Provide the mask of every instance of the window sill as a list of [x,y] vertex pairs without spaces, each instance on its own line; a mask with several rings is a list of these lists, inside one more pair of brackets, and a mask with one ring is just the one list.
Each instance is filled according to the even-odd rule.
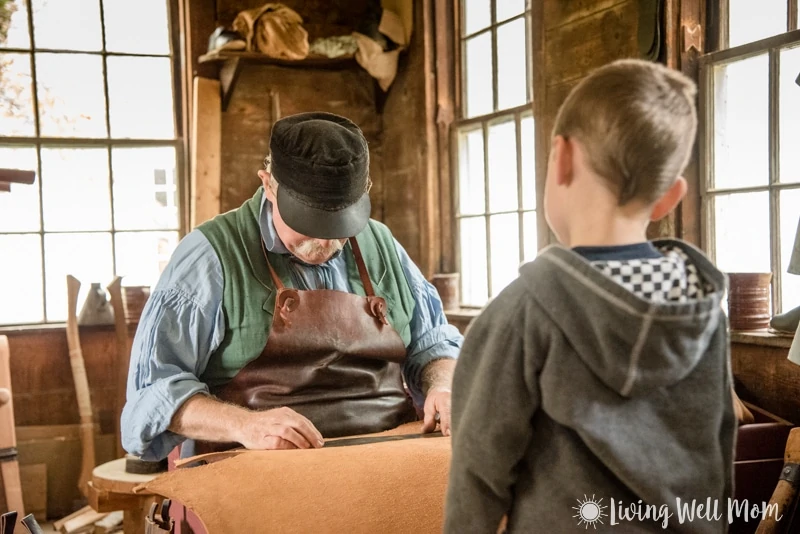
[[[66,323],[49,323],[45,324],[19,325],[0,326],[0,335],[32,335],[49,333],[66,330]],[[107,325],[79,325],[80,332],[108,331],[115,332],[115,325],[111,324]],[[139,323],[127,323],[128,331],[134,333]]]
[[792,334],[779,333],[768,329],[762,330],[746,331],[731,331],[730,336],[731,343],[736,343],[784,348],[789,349],[794,338]]

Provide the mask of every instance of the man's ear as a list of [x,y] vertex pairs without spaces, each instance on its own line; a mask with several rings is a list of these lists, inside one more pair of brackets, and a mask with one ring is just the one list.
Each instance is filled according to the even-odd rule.
[[568,185],[572,182],[573,168],[573,162],[574,148],[568,138],[558,135],[553,138],[551,149],[552,164],[555,172],[555,177],[557,185]]
[[671,212],[680,202],[684,197],[687,191],[688,187],[686,180],[680,175],[667,191],[655,204],[650,216],[650,221],[656,221],[662,218]]
[[273,203],[275,202],[275,199],[270,187],[269,188],[270,180],[270,174],[265,170],[259,170],[258,175],[264,187],[268,200]]

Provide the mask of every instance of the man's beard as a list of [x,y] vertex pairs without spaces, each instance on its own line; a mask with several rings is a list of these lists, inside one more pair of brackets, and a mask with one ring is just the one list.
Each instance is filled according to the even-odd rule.
[[318,264],[323,263],[331,258],[336,253],[343,249],[344,243],[339,240],[330,240],[327,246],[323,246],[313,239],[308,239],[295,246],[289,247],[292,253],[301,260],[307,263]]

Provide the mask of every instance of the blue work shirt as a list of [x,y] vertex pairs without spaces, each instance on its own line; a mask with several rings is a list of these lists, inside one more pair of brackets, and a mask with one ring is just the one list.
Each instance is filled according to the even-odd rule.
[[[122,439],[125,450],[149,461],[163,458],[186,438],[168,430],[173,415],[186,400],[199,393],[209,394],[208,386],[199,380],[210,358],[225,337],[225,323],[223,309],[223,272],[217,254],[205,236],[198,230],[192,230],[178,245],[146,304],[133,342],[127,389],[127,401],[122,414]],[[421,376],[423,368],[432,361],[444,358],[457,358],[463,339],[458,330],[447,322],[439,295],[414,264],[402,246],[395,240],[396,249],[415,302],[415,307],[410,326],[411,337],[402,371],[415,403],[422,407]],[[297,260],[288,262],[293,283],[298,289],[329,289],[351,292],[344,255],[340,252],[323,265],[308,265]],[[263,196],[259,224],[266,248],[273,253],[291,254],[279,238],[273,224],[271,203]]]

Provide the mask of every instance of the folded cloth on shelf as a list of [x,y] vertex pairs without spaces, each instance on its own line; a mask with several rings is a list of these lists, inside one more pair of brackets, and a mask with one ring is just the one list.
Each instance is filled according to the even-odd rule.
[[280,3],[267,3],[258,8],[243,11],[239,13],[233,23],[233,30],[245,37],[246,51],[257,51],[274,58],[293,60],[300,60],[307,57],[309,50],[308,34],[302,25],[302,17],[292,9]]
[[[408,533],[438,533],[442,531],[444,502],[450,458],[450,437],[427,437],[346,446],[304,450],[248,451],[199,467],[178,469],[158,477],[139,488],[181,502],[204,522],[208,534],[289,532]],[[421,433],[421,423],[417,421],[374,436]]]

